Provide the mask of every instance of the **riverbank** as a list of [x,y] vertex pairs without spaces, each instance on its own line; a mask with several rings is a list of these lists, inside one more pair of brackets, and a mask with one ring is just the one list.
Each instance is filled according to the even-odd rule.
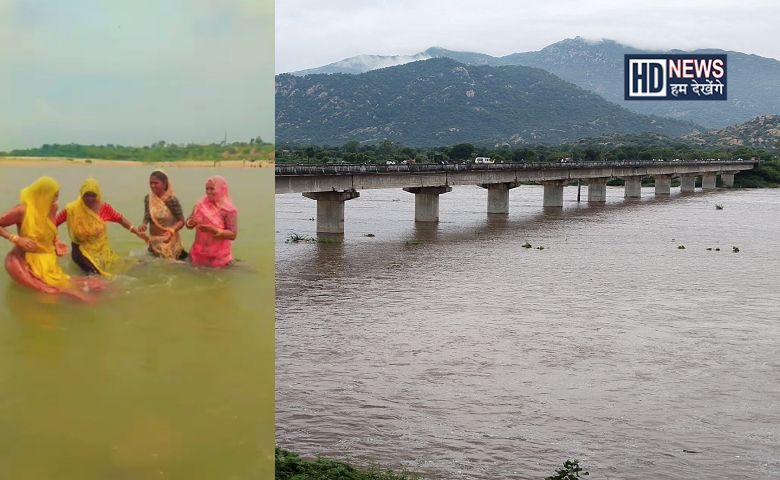
[[[302,459],[299,455],[284,449],[276,448],[275,455],[275,480],[423,480],[420,476],[406,472],[402,473],[396,473],[389,470],[383,470],[377,467],[371,467],[364,469],[359,469],[348,464],[319,457],[313,460]],[[570,460],[563,463],[563,467],[556,470],[555,475],[547,477],[544,480],[574,480],[590,474],[579,465],[579,460]]]
[[735,187],[748,188],[775,188],[780,187],[780,159],[774,159],[761,164],[754,169],[742,172],[735,176]]
[[369,467],[362,469],[357,468],[345,463],[331,460],[320,457],[312,460],[303,459],[299,455],[277,447],[275,457],[275,480],[417,480],[422,477],[407,473],[397,473],[376,467]]
[[217,161],[199,160],[153,161],[114,160],[82,158],[20,156],[0,157],[0,166],[82,166],[89,165],[112,166],[127,166],[171,168],[175,167],[198,168],[265,168],[274,166],[274,161],[262,160],[251,161],[247,160],[221,160]]

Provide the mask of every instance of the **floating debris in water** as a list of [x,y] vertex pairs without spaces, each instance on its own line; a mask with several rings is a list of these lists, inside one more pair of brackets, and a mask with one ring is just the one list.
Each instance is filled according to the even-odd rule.
[[685,449],[682,450],[684,453],[697,454],[702,452],[690,450]]
[[364,235],[365,237],[369,237],[372,238],[376,236],[376,235],[372,233],[369,233]]
[[677,248],[681,250],[684,249],[685,249],[687,248],[683,245],[678,245],[678,247]]
[[424,242],[421,240],[410,240],[412,241],[407,241],[404,243],[408,246],[418,246],[423,244]]
[[719,252],[721,250],[719,249],[721,248],[717,247],[716,246],[715,251]]
[[740,249],[736,246],[733,246],[732,249],[733,253],[739,253]]
[[723,205],[721,204],[716,204],[715,206],[716,210],[721,210],[723,209]]
[[314,238],[309,236],[304,235],[300,235],[297,233],[291,233],[288,237],[284,243],[299,243],[304,242],[309,243],[313,243],[318,240]]
[[528,242],[526,241],[522,246],[522,248],[532,248],[532,245]]
[[711,247],[706,248],[707,251],[711,251],[714,249]]
[[543,246],[542,246],[535,247],[539,250],[543,250],[544,248]]

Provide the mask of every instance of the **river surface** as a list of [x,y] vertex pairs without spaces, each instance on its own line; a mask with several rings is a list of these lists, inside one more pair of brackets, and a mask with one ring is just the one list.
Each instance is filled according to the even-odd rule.
[[[271,478],[273,470],[273,331],[273,169],[174,168],[167,171],[187,216],[204,191],[205,179],[218,173],[226,177],[239,213],[239,235],[233,250],[241,265],[214,272],[148,258],[143,243],[118,225],[110,225],[109,236],[113,246],[129,267],[92,306],[44,296],[12,284],[4,269],[0,274],[0,478],[18,480],[161,479],[250,479]],[[44,173],[57,179],[61,185],[60,206],[77,197],[82,180],[91,175],[100,181],[105,199],[137,225],[141,221],[150,168],[108,166],[0,167],[0,207],[4,210],[18,203],[19,190]],[[79,274],[68,256],[60,262],[70,274]],[[184,230],[183,242],[188,250],[195,234]],[[59,236],[68,242],[67,230],[63,224]],[[3,257],[10,248],[4,240],[0,246]]]
[[[671,198],[655,200],[652,188],[644,188],[641,201],[624,201],[622,187],[608,188],[608,203],[598,208],[576,203],[576,187],[566,187],[563,210],[544,211],[541,186],[523,186],[511,191],[510,216],[490,220],[485,213],[487,190],[462,186],[441,197],[441,223],[434,227],[414,225],[414,196],[399,190],[369,190],[347,203],[344,243],[284,243],[290,234],[315,236],[315,202],[298,195],[276,195],[277,349],[277,443],[305,455],[321,454],[358,463],[410,469],[432,479],[542,479],[568,459],[577,458],[594,479],[670,479],[693,478],[778,479],[780,468],[780,190],[734,190],[681,196],[676,187]],[[526,241],[544,250],[521,248]]]

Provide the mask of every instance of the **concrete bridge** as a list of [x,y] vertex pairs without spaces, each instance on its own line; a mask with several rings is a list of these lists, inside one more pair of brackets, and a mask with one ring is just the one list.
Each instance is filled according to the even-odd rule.
[[702,191],[715,190],[720,176],[720,187],[733,187],[735,173],[753,168],[756,162],[745,160],[699,160],[695,161],[638,161],[604,162],[475,164],[349,165],[276,165],[275,194],[298,193],[317,202],[317,233],[344,234],[344,202],[360,197],[358,190],[400,188],[415,195],[415,222],[439,222],[439,196],[451,191],[454,185],[478,185],[488,190],[487,213],[507,215],[509,211],[509,190],[517,187],[522,183],[538,183],[544,186],[543,207],[563,207],[563,186],[579,179],[586,180],[588,187],[587,201],[593,203],[606,202],[606,182],[612,178],[622,178],[625,182],[625,198],[641,198],[641,182],[644,177],[655,177],[655,196],[670,196],[672,177],[680,177],[682,193],[694,193],[696,177],[702,176]]

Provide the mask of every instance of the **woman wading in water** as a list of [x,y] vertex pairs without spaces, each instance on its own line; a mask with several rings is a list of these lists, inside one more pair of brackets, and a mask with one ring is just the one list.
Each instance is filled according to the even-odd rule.
[[237,235],[237,211],[228,194],[228,186],[226,180],[220,176],[215,176],[208,179],[206,186],[206,193],[193,209],[191,216],[187,220],[186,225],[188,229],[196,229],[195,239],[190,251],[190,258],[193,266],[201,266],[215,268],[225,267],[233,262],[231,246]]
[[[59,266],[57,257],[67,254],[67,246],[59,241],[54,221],[59,195],[59,184],[51,177],[42,177],[20,191],[20,204],[0,215],[0,236],[15,245],[5,258],[5,267],[11,278],[21,285],[48,294],[64,294],[85,301],[92,301],[93,297],[87,292],[102,289],[105,285],[100,279],[85,277],[70,278]],[[15,225],[19,234],[13,234],[6,228]]]
[[110,277],[111,270],[118,258],[111,248],[107,235],[107,222],[116,222],[146,242],[150,241],[147,236],[137,231],[124,216],[118,212],[107,202],[103,202],[101,190],[97,181],[91,178],[82,183],[79,196],[76,200],[68,204],[57,216],[55,220],[56,227],[66,222],[72,243],[72,259],[85,273]]
[[177,260],[184,260],[188,255],[183,249],[179,232],[185,224],[182,208],[178,199],[174,196],[172,185],[167,175],[159,169],[151,173],[149,181],[151,193],[144,198],[144,216],[142,224],[138,229],[141,234],[145,233],[148,225],[150,234],[149,239],[149,250],[153,255],[163,258]]

